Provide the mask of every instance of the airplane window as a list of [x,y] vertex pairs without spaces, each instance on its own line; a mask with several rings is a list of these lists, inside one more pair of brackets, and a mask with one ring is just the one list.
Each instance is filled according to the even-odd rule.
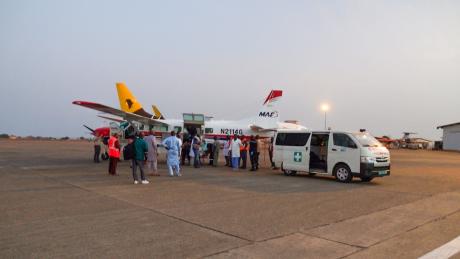
[[195,115],[194,118],[195,121],[201,121],[199,122],[204,121],[204,117],[201,115]]
[[183,117],[184,120],[187,121],[193,121],[193,116],[189,114],[184,114]]

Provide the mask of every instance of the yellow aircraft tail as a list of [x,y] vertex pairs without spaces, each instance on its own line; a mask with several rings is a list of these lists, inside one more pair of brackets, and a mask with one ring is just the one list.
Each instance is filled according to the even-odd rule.
[[156,105],[152,105],[152,109],[154,114],[155,119],[165,119],[165,118],[160,111]]
[[135,97],[124,83],[120,82],[116,83],[116,84],[121,110],[127,112],[134,113],[138,115],[151,118],[153,116],[152,115],[146,112],[143,108],[141,104],[137,101]]

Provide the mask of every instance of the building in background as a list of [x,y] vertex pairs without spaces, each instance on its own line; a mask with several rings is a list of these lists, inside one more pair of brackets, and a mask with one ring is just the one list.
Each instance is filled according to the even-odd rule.
[[460,122],[456,122],[458,123],[447,124],[447,125],[438,126],[437,129],[442,129],[443,131],[442,142],[443,140],[443,149],[445,150],[449,150],[460,151]]

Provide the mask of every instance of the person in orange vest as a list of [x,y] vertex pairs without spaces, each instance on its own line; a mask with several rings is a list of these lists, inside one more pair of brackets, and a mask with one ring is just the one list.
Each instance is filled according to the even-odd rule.
[[109,152],[109,174],[112,175],[117,175],[116,171],[117,167],[118,160],[120,159],[120,145],[118,139],[118,134],[114,133],[110,138],[108,142]]
[[240,148],[240,160],[242,163],[240,162],[241,166],[240,169],[246,169],[247,167],[247,153],[249,149],[249,144],[246,137],[245,139],[243,136],[243,140],[242,145]]

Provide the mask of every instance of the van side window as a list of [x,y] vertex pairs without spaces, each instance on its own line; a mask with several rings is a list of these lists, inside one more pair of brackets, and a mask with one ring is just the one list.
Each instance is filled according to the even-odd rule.
[[275,145],[279,145],[281,146],[285,145],[286,135],[286,133],[278,133],[277,136],[276,140]]
[[333,144],[337,146],[352,148],[357,148],[357,146],[353,140],[347,135],[342,133],[334,133],[333,136]]
[[310,133],[279,133],[275,144],[277,145],[284,146],[305,146],[310,136]]

